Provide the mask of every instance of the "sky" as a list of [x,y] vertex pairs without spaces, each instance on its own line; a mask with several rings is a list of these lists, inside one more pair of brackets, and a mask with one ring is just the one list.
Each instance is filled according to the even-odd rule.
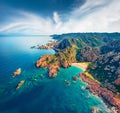
[[57,34],[79,32],[120,32],[120,0],[0,0],[0,34],[30,34],[34,35],[45,34]]

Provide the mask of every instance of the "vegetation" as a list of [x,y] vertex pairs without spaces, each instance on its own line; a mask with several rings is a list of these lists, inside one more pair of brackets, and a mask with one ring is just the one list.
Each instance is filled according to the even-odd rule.
[[[101,50],[102,50],[101,53],[101,54],[95,62],[93,66],[92,65],[90,69],[89,67],[90,73],[91,73],[95,76],[94,77],[104,84],[107,88],[112,90],[115,91],[119,91],[120,93],[120,50],[119,52],[120,45],[117,44],[120,42],[116,41],[116,44],[115,41],[110,44],[103,46]],[[111,45],[112,43],[112,47]]]
[[118,33],[68,33],[70,34],[57,35],[53,35],[52,37],[57,40],[57,44],[54,47],[55,51],[56,49],[57,51],[55,55],[47,55],[49,56],[46,60],[46,66],[50,65],[51,64],[57,66],[66,68],[72,65],[71,64],[71,63],[78,62],[91,62],[88,69],[88,72],[86,72],[86,75],[93,79],[95,78],[97,80],[101,82],[103,86],[115,92],[120,92],[120,34]]

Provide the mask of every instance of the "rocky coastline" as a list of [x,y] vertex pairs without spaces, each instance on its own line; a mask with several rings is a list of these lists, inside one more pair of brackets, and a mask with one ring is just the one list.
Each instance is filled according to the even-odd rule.
[[80,62],[78,63],[72,63],[72,67],[73,66],[80,68],[84,71],[86,71],[88,67],[88,64],[89,66],[90,62]]
[[56,77],[58,70],[59,72],[60,66],[59,62],[51,64],[50,62],[52,62],[50,61],[54,59],[55,60],[53,56],[51,55],[46,55],[42,56],[38,61],[37,59],[36,66],[38,69],[39,67],[42,68],[47,68],[48,70],[49,77],[52,78]]
[[56,54],[52,55],[45,55],[41,57],[36,62],[36,67],[39,68],[47,68],[48,70],[49,77],[52,78],[56,77],[57,74],[60,68],[60,67],[67,68],[71,66],[73,62],[74,64],[76,61],[74,52],[75,54],[75,52],[73,49],[69,48],[65,49],[67,50],[57,52]]
[[114,93],[112,91],[108,90],[107,89],[103,87],[95,81],[86,76],[84,73],[81,73],[79,76],[82,80],[83,81],[87,83],[88,84],[87,88],[88,88],[90,92],[100,97],[102,97],[105,103],[109,103],[107,104],[111,106],[107,106],[113,110],[114,107],[114,112],[119,113],[120,113],[120,99],[116,97]]
[[56,51],[58,50],[54,47],[59,43],[56,41],[50,41],[46,44],[39,45],[38,43],[38,45],[34,45],[29,48],[34,49],[43,49],[47,50],[52,48],[53,49]]
[[[115,113],[120,113],[120,98],[116,96],[116,95],[112,90],[108,89],[107,89],[105,85],[101,85],[98,79],[95,80],[93,76],[92,76],[88,73],[86,73],[88,69],[88,65],[91,69],[97,58],[98,59],[100,57],[100,53],[99,49],[94,47],[91,44],[89,48],[87,44],[85,48],[84,46],[86,45],[82,45],[81,44],[84,44],[78,38],[74,39],[67,38],[69,39],[59,40],[56,45],[51,45],[52,47],[56,52],[54,55],[45,55],[38,59],[36,63],[36,67],[41,68],[47,68],[48,70],[49,77],[52,78],[56,77],[57,74],[60,68],[60,67],[67,68],[71,66],[75,66],[79,68],[83,69],[84,73],[80,74],[80,76],[79,76],[82,80],[88,84],[88,87],[87,87],[91,93],[92,93],[99,96],[99,97],[103,98],[104,102],[107,103],[109,108]],[[78,78],[76,76],[73,76],[72,78],[75,82]],[[118,78],[115,82],[116,84],[120,84],[119,80]],[[65,82],[70,85],[70,83],[66,81]],[[76,63],[78,62],[83,62],[81,63]],[[44,46],[43,48],[40,49],[44,49]],[[84,40],[83,42],[85,43]]]

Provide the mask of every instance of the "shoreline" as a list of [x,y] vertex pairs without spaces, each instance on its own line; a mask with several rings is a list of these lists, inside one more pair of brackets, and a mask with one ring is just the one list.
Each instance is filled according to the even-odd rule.
[[[119,107],[120,105],[119,98],[116,98],[113,92],[112,92],[105,88],[101,87],[100,82],[95,79],[94,78],[92,75],[87,72],[88,64],[89,66],[90,62],[81,62],[79,63],[72,63],[72,66],[75,66],[81,69],[82,69],[84,74],[81,74],[80,79],[81,77],[82,81],[88,84],[88,88],[90,92],[94,95],[95,93],[98,97],[102,97],[104,99],[102,99],[105,104],[109,110],[110,109],[112,112],[116,113],[119,113],[120,111]],[[104,93],[105,92],[107,93]]]
[[87,69],[90,63],[91,62],[80,62],[78,63],[72,63],[72,66],[74,66],[78,68],[82,69],[86,76],[93,80],[99,84],[101,83],[93,77],[93,75],[88,72]]
[[91,63],[89,62],[81,62],[77,63],[72,63],[71,67],[72,66],[74,66],[82,69],[84,73],[87,69],[89,67],[87,66]]

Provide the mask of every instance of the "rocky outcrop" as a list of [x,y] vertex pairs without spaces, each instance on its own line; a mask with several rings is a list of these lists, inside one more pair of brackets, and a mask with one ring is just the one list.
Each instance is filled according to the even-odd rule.
[[51,55],[45,55],[42,57],[38,60],[37,59],[36,66],[36,67],[47,68],[48,68],[48,73],[50,78],[52,78],[56,77],[57,73],[59,70],[60,69],[59,62],[57,63],[53,60],[57,60]]
[[21,68],[19,68],[12,74],[15,76],[17,76],[21,74]]
[[37,59],[36,66],[37,67],[43,67],[41,68],[47,67],[47,62],[46,62],[49,56],[47,55],[45,55],[42,57],[38,60]]
[[57,42],[55,41],[51,41],[45,45],[42,45],[37,48],[41,49],[45,49],[54,48],[57,44]]
[[51,47],[44,45],[39,46],[40,49],[49,49]]
[[76,76],[72,76],[72,79],[75,81],[79,80],[78,79],[78,77]]
[[71,66],[72,64],[72,63],[76,62],[75,55],[76,55],[76,51],[72,48],[66,48],[64,51],[60,51],[54,55],[46,55],[42,56],[38,61],[37,59],[36,66],[37,67],[48,68],[49,77],[52,78],[56,76],[58,71],[59,71],[59,69],[60,67],[67,68]]
[[65,62],[61,62],[61,66],[65,68],[67,68],[71,66],[72,64],[72,63],[68,61],[63,61]]
[[18,84],[16,88],[17,89],[18,89],[24,84],[25,80],[21,80]]
[[71,83],[69,82],[71,81],[65,80],[64,81],[69,87]]
[[99,109],[95,107],[92,107],[92,113],[98,113]]
[[88,88],[90,91],[91,92],[94,94],[98,95],[98,96],[103,98],[105,102],[109,103],[110,105],[114,106],[117,112],[120,113],[120,99],[119,99],[116,97],[115,96],[113,92],[109,90],[108,90],[105,88],[101,87],[101,85],[96,82],[88,77],[84,74],[80,74],[81,79],[85,82],[88,83]]
[[56,77],[58,70],[59,72],[60,67],[58,65],[54,65],[50,64],[48,67],[49,75],[50,78],[52,78]]

